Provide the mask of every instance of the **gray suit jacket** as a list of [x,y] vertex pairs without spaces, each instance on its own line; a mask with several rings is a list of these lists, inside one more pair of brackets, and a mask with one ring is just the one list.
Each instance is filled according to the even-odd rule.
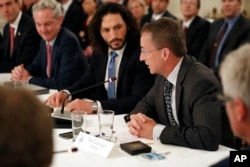
[[161,76],[157,77],[154,85],[144,98],[139,102],[134,110],[129,114],[133,114],[141,112],[152,118],[159,123],[166,126],[160,136],[161,142],[165,144],[172,144],[191,148],[209,150],[213,151],[218,149],[220,138],[221,128],[221,124],[220,120],[221,116],[221,104],[216,97],[219,90],[219,83],[211,71],[200,63],[188,56],[184,56],[177,78],[176,89],[176,109],[180,127],[171,127],[169,123],[165,107],[164,96],[163,94],[165,78]]

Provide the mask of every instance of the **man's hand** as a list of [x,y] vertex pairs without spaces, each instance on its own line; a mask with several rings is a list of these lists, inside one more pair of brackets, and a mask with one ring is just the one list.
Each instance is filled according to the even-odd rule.
[[28,80],[30,76],[29,72],[25,69],[23,64],[20,65],[15,67],[14,68],[11,72],[11,79],[14,81],[23,80],[27,81]]
[[[45,104],[46,104],[53,108],[57,108],[61,107],[62,104],[64,100],[68,95],[66,92],[63,92],[61,91],[53,94],[49,97],[48,98],[45,102]],[[68,102],[68,100],[66,100],[65,103],[66,105]]]
[[151,139],[153,139],[153,129],[156,124],[156,122],[152,119],[141,113],[137,113],[139,114],[134,114],[130,116],[131,121],[127,123],[129,130],[132,134],[137,136],[140,137]]
[[93,113],[92,108],[93,101],[80,99],[76,99],[68,103],[65,107],[67,111],[73,111],[77,110],[80,111],[84,111],[88,113],[88,114],[92,114]]

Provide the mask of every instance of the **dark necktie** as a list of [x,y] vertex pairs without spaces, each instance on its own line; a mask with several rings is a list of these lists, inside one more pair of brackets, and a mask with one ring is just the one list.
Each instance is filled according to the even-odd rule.
[[52,52],[52,48],[50,44],[48,44],[46,45],[47,49],[47,68],[46,72],[49,79],[51,72],[51,66]]
[[14,46],[15,34],[14,36],[15,28],[10,26],[10,57],[12,57]]
[[185,25],[183,29],[184,33],[187,33],[188,28],[187,28]]
[[213,45],[212,51],[210,57],[209,66],[210,68],[214,68],[216,56],[217,51],[220,44],[226,32],[228,27],[228,23],[226,22],[225,22],[222,29],[221,30],[216,37]]
[[175,120],[173,115],[171,103],[172,99],[171,95],[172,97],[173,84],[171,83],[167,80],[165,81],[164,94],[166,109],[170,125],[173,126],[178,126],[177,122]]
[[[115,76],[115,59],[118,55],[115,51],[111,51],[110,54],[111,58],[109,62],[108,69],[108,77],[110,78]],[[108,85],[108,99],[115,99],[116,95],[115,97],[115,82],[109,82]]]

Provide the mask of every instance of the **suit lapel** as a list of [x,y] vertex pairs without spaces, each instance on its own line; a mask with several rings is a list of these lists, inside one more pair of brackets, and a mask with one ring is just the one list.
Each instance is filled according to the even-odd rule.
[[188,70],[189,66],[189,65],[191,62],[191,58],[187,56],[184,56],[182,63],[180,67],[180,69],[178,73],[176,85],[176,111],[178,116],[178,114],[179,108],[181,95],[182,91],[182,84],[184,80],[184,78]]
[[119,69],[118,80],[119,82],[119,80],[124,72],[124,71],[126,68],[128,61],[129,57],[127,56],[131,55],[129,53],[130,51],[129,46],[129,45],[128,42],[126,46],[123,54],[122,57]]
[[17,30],[15,36],[14,44],[13,55],[15,55],[14,53],[16,50],[18,46],[18,44],[22,42],[21,39],[22,41],[22,37],[25,30],[25,26],[26,26],[24,22],[23,13],[20,20],[20,21],[18,25]]

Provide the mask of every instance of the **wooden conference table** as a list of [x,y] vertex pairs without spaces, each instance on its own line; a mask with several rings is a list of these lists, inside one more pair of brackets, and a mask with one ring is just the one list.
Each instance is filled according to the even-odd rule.
[[[147,167],[185,167],[183,166],[192,167],[207,167],[228,156],[231,149],[220,145],[218,150],[214,152],[193,149],[171,145],[163,144],[155,142],[154,141],[141,138],[137,138],[129,133],[128,128],[125,123],[123,119],[123,115],[116,115],[114,122],[114,136],[118,137],[115,145],[108,158],[105,158],[82,149],[75,153],[55,153],[53,159],[52,167],[107,167],[140,167],[138,166]],[[145,143],[152,147],[152,152],[160,153],[164,153],[169,152],[164,160],[152,160],[152,161],[145,159],[140,155],[132,156],[120,149],[119,144],[125,142],[132,141],[134,140],[140,140]],[[53,129],[54,137],[54,151],[66,150],[72,147],[73,143],[72,139],[66,139],[60,138],[58,134],[71,131],[71,129]],[[98,123],[97,115],[88,115],[87,122],[87,130],[92,131],[96,134]],[[0,85],[5,82],[10,80],[10,74],[0,74]],[[49,94],[39,95],[38,94],[38,98],[42,101],[46,99],[49,95],[55,91],[51,90]]]

